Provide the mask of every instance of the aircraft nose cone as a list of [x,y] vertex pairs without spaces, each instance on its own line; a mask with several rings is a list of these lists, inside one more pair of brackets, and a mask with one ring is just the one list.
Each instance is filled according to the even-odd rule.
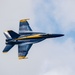
[[58,37],[64,36],[64,34],[56,34],[57,38]]
[[63,34],[46,34],[45,37],[50,38],[61,37],[65,35]]

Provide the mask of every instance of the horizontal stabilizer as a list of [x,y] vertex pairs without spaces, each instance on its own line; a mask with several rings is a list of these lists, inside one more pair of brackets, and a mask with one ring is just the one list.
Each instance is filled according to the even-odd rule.
[[6,46],[3,51],[3,53],[5,53],[9,51],[14,45],[13,43],[13,45],[9,44],[6,44]]

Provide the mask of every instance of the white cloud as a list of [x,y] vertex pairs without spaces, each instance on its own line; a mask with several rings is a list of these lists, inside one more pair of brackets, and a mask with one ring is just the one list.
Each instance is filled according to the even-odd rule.
[[[72,30],[74,31],[75,25],[75,7],[74,9],[75,5],[75,1],[73,0],[46,0],[48,1],[44,0],[45,1],[41,0],[41,1],[38,0],[38,2],[35,2],[35,7],[36,13],[34,14],[38,13],[37,14],[36,16],[39,21],[42,25],[42,29],[43,27],[43,26],[49,30],[47,31],[51,30],[52,31],[56,29],[55,27],[60,27],[60,28],[63,32],[63,29],[65,33],[67,33]],[[38,14],[38,18],[37,16]],[[51,28],[48,28],[49,27]]]
[[37,75],[70,75],[75,74],[74,72],[75,66],[74,67],[75,59],[74,61],[75,57],[75,51],[74,53],[75,48],[75,44],[71,38],[69,39],[68,39],[63,43],[57,43],[51,40],[49,44],[49,42],[46,43],[46,42],[42,44],[47,47],[44,47],[44,51],[43,52],[45,53],[44,57],[45,55],[46,59],[42,60],[42,64],[40,74]]
[[74,9],[75,5],[75,1],[73,0],[62,0],[64,1],[60,0],[54,0],[53,3],[53,4],[55,8],[53,12],[53,14],[56,19],[62,27],[63,29],[67,31],[71,30],[75,28],[75,24],[74,26],[75,22],[75,7]]
[[57,68],[50,71],[42,75],[71,75],[70,72],[71,74],[71,70],[68,68],[66,67],[62,68],[64,67],[60,68]]
[[[0,24],[2,27],[1,31],[3,32],[3,28],[4,30],[11,29],[13,28],[13,30],[16,30],[17,31],[19,26],[19,21],[20,19],[24,19],[24,18],[30,18],[30,23],[31,23],[31,26],[34,23],[33,4],[31,0],[7,0],[7,1],[3,1],[0,3],[0,10],[1,12],[0,12],[0,21],[1,21]],[[14,27],[14,26],[16,26]],[[16,29],[15,29],[16,28]]]
[[[1,26],[0,31],[1,37],[2,37],[0,41],[1,41],[0,49],[2,50],[4,48],[4,39],[5,39],[2,33],[3,33],[3,31],[8,29],[12,29],[16,31],[18,30],[19,24],[18,26],[18,21],[23,18],[30,18],[30,20],[29,22],[33,30],[38,30],[46,32],[53,32],[57,27],[59,31],[59,28],[63,30],[61,31],[67,32],[71,30],[75,27],[74,24],[75,15],[74,14],[74,2],[75,4],[74,0],[55,0],[36,0],[37,1],[31,0],[14,0],[12,1],[9,0],[5,1],[1,1],[0,6],[0,11],[1,9],[0,16],[0,24]],[[27,60],[23,60],[19,61],[17,55],[17,46],[14,47],[11,51],[6,54],[2,54],[2,51],[0,53],[0,59],[3,59],[1,60],[0,61],[1,70],[0,73],[2,75],[11,75],[9,74],[15,75],[13,74],[22,75],[42,75],[74,75],[75,65],[74,66],[75,62],[74,60],[75,58],[75,51],[74,53],[75,48],[75,44],[72,39],[68,37],[63,43],[59,42],[59,43],[50,39],[35,45],[31,48],[28,55],[28,59]],[[39,25],[36,27],[37,24],[34,23],[37,23],[33,21],[39,21],[40,25]],[[47,1],[49,2],[46,2]],[[62,38],[61,39],[62,41]]]

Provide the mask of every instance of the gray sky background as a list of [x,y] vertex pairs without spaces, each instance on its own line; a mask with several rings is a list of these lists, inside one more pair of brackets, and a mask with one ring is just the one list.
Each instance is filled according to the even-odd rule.
[[[75,30],[75,0],[1,0],[0,3],[0,38],[0,43],[1,41],[0,48],[0,74],[3,75],[75,75],[75,40],[75,34],[74,36]],[[25,18],[30,18],[29,22],[31,27],[32,27],[33,31],[40,31],[48,33],[64,33],[65,35],[64,37],[53,39],[48,39],[42,42],[36,44],[32,46],[30,50],[28,56],[27,54],[28,59],[22,60],[18,60],[18,51],[17,46],[14,46],[7,54],[3,54],[2,51],[4,49],[5,45],[5,37],[3,34],[4,31],[12,29],[13,30],[17,32],[18,32],[19,26],[19,20]]]

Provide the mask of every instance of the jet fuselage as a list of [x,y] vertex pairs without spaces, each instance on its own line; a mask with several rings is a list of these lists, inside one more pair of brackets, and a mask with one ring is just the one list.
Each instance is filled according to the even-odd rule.
[[63,36],[63,34],[49,34],[38,32],[25,32],[27,33],[23,33],[22,35],[17,38],[12,39],[8,39],[6,40],[6,44],[21,44],[19,43],[32,44],[37,43],[46,39],[47,38],[51,38]]
[[25,59],[32,45],[36,43],[40,42],[48,38],[54,38],[64,36],[64,34],[49,34],[38,32],[33,32],[27,20],[29,19],[22,19],[21,21],[20,19],[19,28],[19,33],[14,32],[13,30],[9,30],[5,32],[4,33],[4,34],[6,38],[6,45],[4,49],[3,48],[3,53],[5,53],[9,51],[10,49],[16,45],[18,45],[18,55],[19,59]]

